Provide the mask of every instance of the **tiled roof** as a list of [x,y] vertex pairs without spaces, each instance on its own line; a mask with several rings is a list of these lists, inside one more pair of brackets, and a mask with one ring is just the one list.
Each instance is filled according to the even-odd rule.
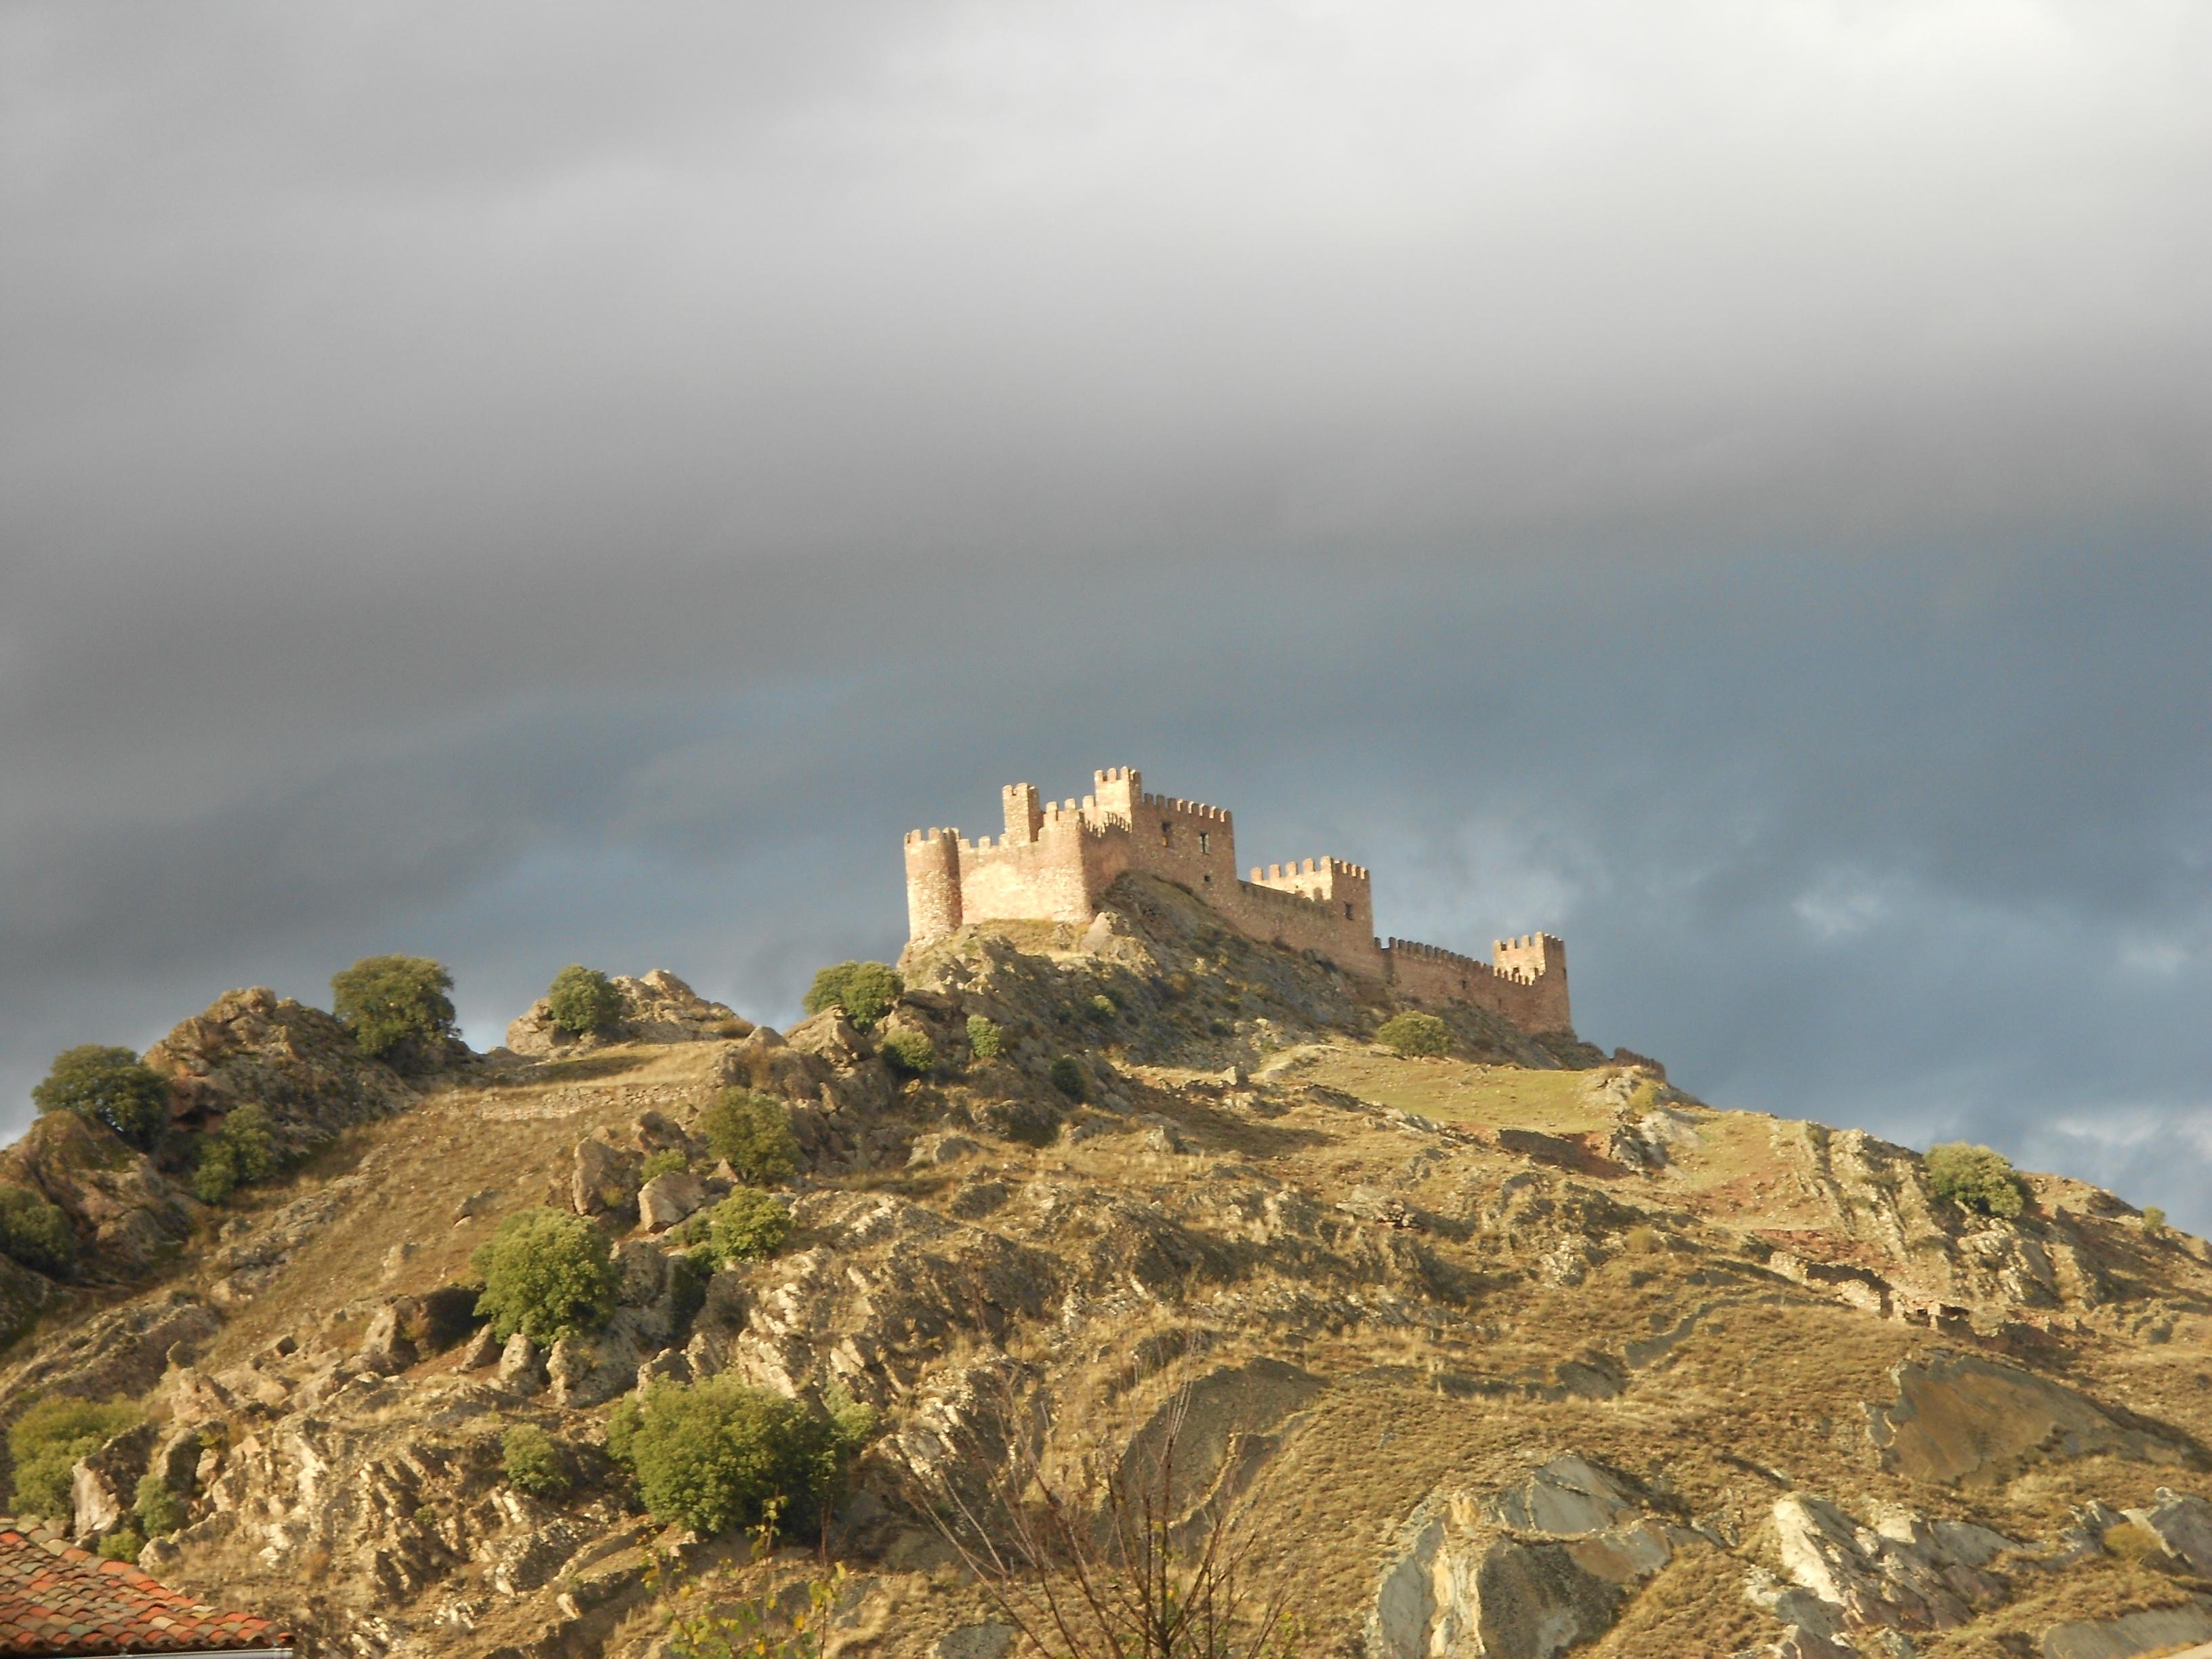
[[198,1605],[125,1561],[106,1560],[71,1545],[59,1532],[44,1523],[0,1516],[0,1655],[9,1659],[61,1659],[67,1656],[223,1652],[289,1649],[290,1637],[262,1618]]

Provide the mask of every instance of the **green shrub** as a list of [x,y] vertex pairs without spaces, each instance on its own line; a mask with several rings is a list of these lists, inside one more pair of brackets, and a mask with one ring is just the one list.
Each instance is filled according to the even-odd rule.
[[902,978],[892,969],[883,963],[848,961],[818,970],[803,1002],[808,1014],[817,1014],[832,1006],[841,1006],[853,1024],[865,1030],[872,1024],[905,990]]
[[798,1147],[785,1107],[774,1098],[741,1087],[725,1089],[702,1115],[700,1126],[712,1156],[727,1162],[739,1178],[753,1185],[772,1185],[791,1178],[798,1167]]
[[999,1058],[1004,1053],[1005,1041],[1003,1030],[995,1021],[980,1014],[969,1017],[966,1028],[970,1050],[975,1059],[987,1062]]
[[708,1212],[707,1241],[714,1260],[724,1267],[733,1261],[763,1260],[773,1255],[785,1243],[791,1230],[791,1218],[783,1206],[765,1192],[746,1188],[734,1192]]
[[57,1520],[72,1514],[72,1465],[142,1420],[139,1408],[120,1396],[103,1403],[68,1395],[50,1395],[31,1406],[9,1430],[9,1445],[14,1464],[14,1503],[17,1511]]
[[574,1474],[565,1449],[538,1427],[520,1423],[507,1429],[501,1442],[504,1473],[510,1485],[528,1495],[556,1501],[568,1496],[574,1486]]
[[361,1053],[405,1070],[433,1064],[454,1030],[455,1011],[448,995],[453,982],[447,968],[434,960],[392,955],[364,958],[332,976],[333,1012],[352,1030]]
[[617,1278],[605,1235],[583,1217],[545,1207],[511,1214],[471,1259],[485,1282],[475,1310],[490,1322],[495,1335],[503,1342],[519,1330],[543,1346],[563,1337],[597,1330],[612,1314]]
[[2025,1194],[2008,1159],[1989,1147],[1965,1143],[1951,1143],[1933,1146],[1926,1156],[1925,1166],[1931,1188],[1939,1198],[1948,1199],[1964,1209],[2004,1219],[2017,1218],[2025,1208]]
[[1209,1035],[1217,1037],[1226,1037],[1233,1032],[1233,1027],[1228,1020],[1218,1017],[1209,1018],[1206,1023],[1206,1029]]
[[900,1029],[886,1033],[879,1044],[880,1054],[893,1071],[906,1076],[926,1076],[935,1069],[938,1059],[933,1045],[926,1034],[911,1029]]
[[204,1202],[213,1204],[225,1202],[239,1186],[265,1179],[276,1171],[280,1162],[263,1107],[249,1101],[228,1113],[220,1128],[198,1142],[198,1163],[193,1176],[194,1194]]
[[0,1253],[30,1268],[50,1274],[60,1274],[69,1268],[76,1255],[76,1239],[66,1213],[30,1188],[11,1183],[0,1183]]
[[1395,1015],[1376,1029],[1376,1040],[1406,1057],[1440,1057],[1449,1054],[1451,1045],[1450,1033],[1443,1020],[1433,1015],[1409,1011]]
[[1119,1015],[1119,1006],[1112,998],[1101,993],[1090,999],[1090,1007],[1095,1016],[1103,1020],[1112,1020]]
[[629,1011],[624,994],[604,973],[574,963],[561,970],[550,983],[547,997],[549,1012],[556,1027],[573,1036],[609,1032],[618,1027]]
[[1083,1100],[1086,1092],[1086,1079],[1083,1066],[1073,1056],[1061,1054],[1052,1061],[1048,1074],[1052,1085],[1063,1095],[1073,1100]]
[[149,1469],[138,1481],[135,1493],[134,1513],[143,1533],[149,1538],[162,1536],[175,1532],[185,1524],[187,1515],[183,1501],[173,1492],[160,1472]]
[[801,1528],[833,1498],[850,1455],[872,1425],[872,1414],[814,1410],[796,1401],[722,1375],[690,1386],[662,1382],[623,1400],[610,1419],[607,1443],[611,1454],[635,1476],[641,1498],[656,1518],[713,1535],[759,1524],[772,1516],[779,1527]]
[[2147,1235],[2154,1238],[2163,1237],[2166,1228],[2166,1213],[2160,1206],[2144,1206],[2141,1213],[2142,1229]]
[[677,1148],[667,1148],[650,1153],[642,1161],[640,1171],[641,1186],[663,1175],[685,1173],[690,1168],[690,1158],[684,1152]]
[[139,1061],[137,1055],[130,1048],[89,1044],[71,1048],[57,1055],[46,1079],[32,1089],[32,1099],[40,1112],[68,1110],[100,1121],[129,1143],[142,1149],[150,1148],[168,1124],[170,1092],[167,1079]]
[[145,1538],[132,1526],[125,1525],[101,1538],[96,1547],[96,1553],[103,1559],[134,1561],[145,1546]]

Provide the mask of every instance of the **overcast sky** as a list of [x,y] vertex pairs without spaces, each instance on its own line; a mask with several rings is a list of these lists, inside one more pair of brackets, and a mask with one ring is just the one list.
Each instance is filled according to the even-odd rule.
[[1583,1034],[1654,1054],[1713,1103],[1865,1126],[1916,1145],[1964,1134],[2212,1225],[2212,11],[2185,0],[1170,4],[191,4],[15,0],[0,12],[0,1137],[20,1130],[48,1057],[82,1041],[144,1044],[234,985],[324,1001],[333,969],[388,949],[450,963],[469,1037],[487,1047],[564,963],[675,970],[756,1018],[787,1018],[812,966],[902,943],[901,831],[925,823],[993,830],[1001,782],[1079,793],[1094,766],[1139,764],[1151,787],[1231,806],[1246,862],[1332,852],[1373,865],[1382,930],[1463,948],[1541,927],[1568,938]]

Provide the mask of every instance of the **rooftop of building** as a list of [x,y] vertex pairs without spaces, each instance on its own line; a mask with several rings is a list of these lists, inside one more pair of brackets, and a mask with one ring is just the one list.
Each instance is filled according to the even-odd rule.
[[198,1604],[125,1561],[104,1559],[70,1543],[61,1532],[42,1522],[0,1516],[0,1655],[8,1659],[94,1659],[94,1656],[222,1654],[289,1655],[292,1638],[264,1618]]

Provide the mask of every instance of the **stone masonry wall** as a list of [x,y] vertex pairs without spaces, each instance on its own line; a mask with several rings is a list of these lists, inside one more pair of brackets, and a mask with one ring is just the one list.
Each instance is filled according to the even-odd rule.
[[1146,793],[1135,768],[1094,772],[1094,792],[1078,801],[1041,802],[1034,786],[1017,783],[1002,790],[1003,835],[969,841],[945,828],[910,832],[905,840],[910,937],[917,944],[981,921],[1041,919],[1087,923],[1114,879],[1133,871],[1175,882],[1204,900],[1246,935],[1325,956],[1345,970],[1389,981],[1409,1000],[1435,1003],[1462,1001],[1494,1012],[1527,1030],[1571,1030],[1564,944],[1552,935],[1534,934],[1494,944],[1492,963],[1414,942],[1376,939],[1370,871],[1331,856],[1252,870],[1249,880],[1237,877],[1232,815],[1222,808]]

